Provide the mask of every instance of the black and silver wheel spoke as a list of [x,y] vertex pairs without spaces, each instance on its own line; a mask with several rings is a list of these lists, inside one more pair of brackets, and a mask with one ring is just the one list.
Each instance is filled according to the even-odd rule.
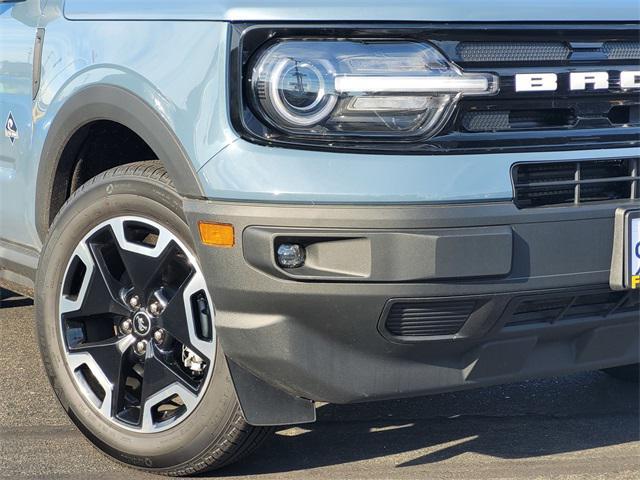
[[59,306],[67,361],[80,392],[109,420],[128,428],[143,432],[154,432],[168,428],[187,416],[199,400],[210,377],[215,356],[215,339],[211,309],[204,279],[193,256],[180,240],[167,229],[152,221],[137,217],[120,217],[102,223],[92,230],[77,246],[67,267]]
[[131,279],[136,291],[143,293],[148,293],[150,288],[158,279],[167,268],[170,261],[175,254],[176,249],[171,246],[167,246],[159,255],[157,258],[152,257],[136,252],[121,250],[121,255],[126,269]]
[[99,269],[94,269],[89,280],[88,288],[81,305],[79,309],[73,313],[72,317],[88,317],[98,315],[111,314],[121,316],[127,316],[130,312],[122,303],[114,297],[103,275]]
[[111,228],[106,228],[96,233],[88,242],[89,247],[104,282],[106,288],[113,301],[121,305],[125,305],[122,296],[122,292],[131,288],[131,282],[127,272],[124,268],[120,254],[120,250],[114,233]]
[[211,344],[209,340],[201,338],[198,333],[203,329],[198,325],[201,319],[195,317],[194,309],[190,300],[195,293],[201,291],[205,288],[204,284],[200,282],[200,278],[196,276],[190,276],[180,287],[169,302],[159,318],[160,325],[174,338],[181,342],[184,346],[193,350],[201,356],[208,358],[210,354],[209,351]]
[[102,413],[113,418],[121,409],[125,378],[124,371],[127,354],[135,339],[132,335],[122,338],[105,340],[105,341],[81,344],[69,349],[69,363],[77,379],[81,381],[84,387],[91,390],[93,401]]
[[178,255],[182,253],[180,248],[174,240],[174,236],[167,229],[144,228],[147,224],[135,221],[120,220],[113,223],[112,228],[115,236],[117,247],[125,269],[135,290],[143,294],[149,294],[152,286],[159,281],[163,274],[169,270],[172,260]]
[[158,423],[156,419],[157,413],[154,408],[159,404],[178,395],[185,409],[189,410],[194,407],[197,399],[197,390],[178,369],[170,367],[162,358],[162,353],[157,350],[145,361],[140,402],[142,409],[141,427],[143,431],[152,431],[154,423]]
[[67,269],[66,277],[60,302],[60,310],[62,314],[71,314],[75,317],[85,317],[100,314],[110,313],[124,315],[128,313],[126,307],[116,300],[112,294],[108,282],[96,264],[90,248],[84,240],[76,249]]

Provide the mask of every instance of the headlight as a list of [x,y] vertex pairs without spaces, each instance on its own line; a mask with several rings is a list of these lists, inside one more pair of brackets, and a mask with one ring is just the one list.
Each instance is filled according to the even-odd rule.
[[362,136],[391,137],[435,134],[458,99],[465,95],[489,95],[497,92],[497,78],[491,73],[464,73],[451,63],[431,44],[404,41],[324,40],[282,40],[259,52],[251,66],[248,88],[254,109],[262,119],[274,128],[286,133],[310,136]]

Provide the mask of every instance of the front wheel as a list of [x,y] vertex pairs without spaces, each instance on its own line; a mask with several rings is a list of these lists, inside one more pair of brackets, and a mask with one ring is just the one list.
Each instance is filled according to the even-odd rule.
[[41,352],[50,381],[58,398],[72,420],[97,447],[121,462],[158,473],[177,475],[192,474],[223,466],[251,452],[271,430],[249,426],[243,419],[223,354],[219,348],[214,329],[214,306],[194,252],[192,237],[183,216],[181,200],[163,168],[156,162],[142,162],[107,171],[82,186],[65,205],[53,224],[39,264],[36,288],[36,311]]

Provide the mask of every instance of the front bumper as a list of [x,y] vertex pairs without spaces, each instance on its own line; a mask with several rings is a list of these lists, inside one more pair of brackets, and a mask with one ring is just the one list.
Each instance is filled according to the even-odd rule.
[[[198,221],[205,220],[234,224],[237,244],[231,249],[197,246],[198,253],[214,301],[216,330],[227,358],[263,381],[296,397],[338,403],[411,396],[638,362],[640,312],[636,309],[570,317],[554,323],[536,322],[505,327],[524,300],[607,294],[612,252],[615,207],[608,205],[518,210],[509,202],[439,206],[326,206],[258,204],[185,200],[185,212],[195,234]],[[384,308],[392,298],[455,302],[472,299],[477,308],[455,335],[409,338],[393,336],[385,328]],[[273,252],[275,239],[311,239],[325,245],[317,255],[311,268],[297,272],[278,269]]]

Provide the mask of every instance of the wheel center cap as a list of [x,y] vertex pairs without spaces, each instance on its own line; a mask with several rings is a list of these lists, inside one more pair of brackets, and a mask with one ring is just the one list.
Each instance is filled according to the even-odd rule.
[[143,312],[137,312],[133,319],[133,323],[134,329],[136,333],[142,336],[146,335],[150,332],[151,326],[151,320],[147,314]]

